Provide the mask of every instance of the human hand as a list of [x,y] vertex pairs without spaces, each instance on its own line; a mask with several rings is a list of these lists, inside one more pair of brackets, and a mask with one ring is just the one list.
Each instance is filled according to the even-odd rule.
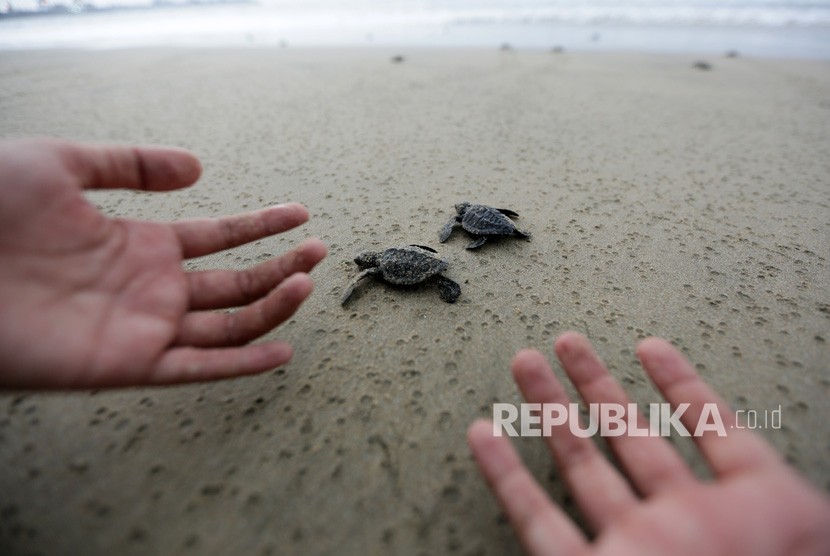
[[[202,170],[197,158],[184,150],[77,144],[55,140],[0,142],[0,385],[41,388],[103,387],[210,380],[264,371],[288,362],[292,353],[290,346],[280,342],[245,345],[289,318],[313,289],[308,273],[327,253],[320,240],[307,240],[287,254],[242,271],[218,270],[184,272],[183,260],[220,251],[296,227],[308,219],[306,208],[296,204],[279,205],[235,216],[159,223],[105,217],[84,197],[82,189],[125,188],[162,192],[194,184]],[[237,312],[227,313],[209,310],[242,306]]]
[[[492,422],[477,420],[468,431],[469,444],[484,476],[510,519],[528,553],[535,555],[725,555],[830,555],[830,503],[784,463],[775,450],[748,429],[731,428],[736,418],[721,398],[705,384],[678,351],[664,340],[649,338],[640,343],[637,353],[647,373],[673,408],[686,401],[691,404],[680,420],[689,431],[694,431],[704,403],[715,403],[727,434],[719,437],[714,430],[694,439],[716,475],[712,482],[699,481],[666,439],[658,436],[627,436],[607,438],[628,480],[605,458],[591,439],[574,437],[567,425],[555,426],[546,441],[594,536],[591,542],[547,496],[526,469],[507,438],[494,436]],[[630,399],[593,352],[586,338],[569,332],[556,340],[555,350],[565,370],[585,402],[628,404]],[[511,370],[527,402],[569,404],[568,397],[541,353],[528,349],[515,355]]]

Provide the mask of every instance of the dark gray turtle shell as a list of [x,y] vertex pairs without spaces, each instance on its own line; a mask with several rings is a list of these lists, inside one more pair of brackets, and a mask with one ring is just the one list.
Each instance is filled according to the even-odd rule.
[[504,214],[495,208],[484,205],[471,205],[466,210],[462,218],[461,222],[463,229],[472,234],[476,235],[505,236],[514,235],[517,229],[514,223]]
[[393,284],[404,285],[413,285],[421,282],[448,269],[448,262],[438,258],[426,250],[415,246],[389,248],[382,252],[378,260],[378,267],[384,280]]

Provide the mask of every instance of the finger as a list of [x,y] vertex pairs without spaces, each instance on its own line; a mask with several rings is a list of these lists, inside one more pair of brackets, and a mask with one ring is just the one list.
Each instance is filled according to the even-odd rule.
[[80,180],[81,187],[92,189],[122,188],[152,191],[163,191],[177,189],[193,184],[201,174],[201,166],[197,158],[191,153],[183,149],[169,148],[84,144],[60,141],[54,143],[67,168]]
[[[630,429],[625,434],[606,438],[635,487],[642,495],[647,496],[662,489],[695,481],[695,476],[680,456],[665,439],[658,436],[632,436]],[[577,333],[565,333],[558,338],[554,347],[560,362],[586,404],[617,404],[625,408],[624,421],[629,425],[628,406],[630,400],[622,387],[609,373],[604,365],[593,351],[588,340]],[[643,429],[648,428],[648,422],[640,412],[636,410],[636,427]]]
[[[578,504],[595,531],[599,531],[616,517],[624,513],[637,503],[637,498],[628,483],[598,449],[591,438],[583,438],[573,434],[567,419],[563,424],[551,426],[550,434],[545,439]],[[536,350],[523,350],[514,357],[512,367],[514,378],[528,403],[558,404],[567,409],[570,401],[564,389],[555,376],[543,355]],[[578,413],[574,411],[568,419],[578,419]]]
[[291,316],[312,291],[313,283],[307,274],[297,273],[287,279],[264,298],[233,313],[201,312],[189,312],[184,318],[175,344],[202,347],[236,346],[244,344],[268,332]]
[[194,219],[175,222],[170,225],[179,238],[182,248],[184,258],[192,258],[234,247],[259,239],[289,230],[307,221],[309,216],[306,208],[296,203],[286,203],[242,214],[212,219]]
[[261,298],[288,277],[298,272],[309,273],[326,255],[326,247],[320,240],[312,239],[304,242],[295,249],[280,257],[269,260],[249,269],[240,271],[216,270],[193,272],[187,274],[189,285],[191,310],[200,310],[233,307],[244,305]]
[[234,348],[206,349],[187,347],[174,348],[165,353],[156,364],[147,382],[149,384],[168,384],[215,380],[263,372],[283,365],[291,359],[292,349],[290,345],[280,342],[265,343]]
[[[780,457],[766,442],[749,430],[736,428],[735,416],[727,405],[698,375],[677,349],[663,339],[649,338],[640,343],[637,353],[645,369],[666,400],[674,407],[684,403],[690,404],[679,420],[694,438],[715,473],[721,477],[781,463]],[[714,430],[703,431],[699,437],[695,433],[703,415],[707,418],[702,422],[714,424],[715,413],[721,419],[725,435],[721,436]],[[709,406],[713,413],[704,414],[706,404],[713,404]]]
[[500,504],[508,516],[526,550],[533,555],[550,554],[577,555],[586,552],[588,542],[563,511],[552,503],[524,466],[507,437],[494,437],[492,422],[479,419],[471,425],[468,431],[468,443],[482,473]]

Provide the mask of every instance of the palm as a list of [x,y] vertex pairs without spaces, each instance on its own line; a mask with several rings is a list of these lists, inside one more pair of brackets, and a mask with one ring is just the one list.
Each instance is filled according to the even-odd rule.
[[[799,541],[820,523],[821,513],[800,510],[800,491],[803,487],[795,475],[781,467],[773,472],[765,471],[747,473],[738,478],[711,484],[697,483],[658,495],[641,503],[623,519],[609,524],[596,540],[596,553],[612,555],[627,554],[785,554],[795,554]],[[758,531],[770,531],[780,527],[786,534],[778,535],[774,541]],[[821,509],[817,504],[813,509]]]
[[[304,275],[325,255],[325,248],[317,241],[309,241],[293,252],[244,272],[214,271],[187,273],[182,270],[183,259],[224,249],[296,226],[307,217],[304,208],[292,204],[223,219],[175,222],[168,224],[110,219],[98,212],[82,195],[82,186],[135,186],[151,189],[168,189],[189,184],[199,175],[198,161],[178,151],[85,150],[62,143],[47,143],[46,157],[39,153],[36,165],[18,152],[0,151],[11,170],[0,225],[0,254],[4,262],[0,275],[0,300],[5,308],[0,319],[0,348],[14,363],[4,377],[8,383],[61,386],[94,386],[167,382],[212,378],[262,370],[285,362],[291,354],[287,345],[274,343],[240,347],[285,320],[311,291],[310,281]],[[212,313],[208,309],[251,304],[234,314]],[[140,168],[133,176],[118,156],[131,157]]]
[[[506,438],[494,436],[490,422],[478,421],[469,430],[469,441],[482,471],[531,555],[580,555],[591,554],[624,555],[670,554],[679,556],[700,554],[719,555],[748,554],[791,555],[824,554],[830,547],[830,504],[801,480],[764,441],[746,429],[733,429],[735,415],[700,379],[675,348],[660,339],[645,340],[637,351],[650,377],[671,404],[690,403],[681,420],[688,429],[693,431],[705,404],[715,404],[728,435],[722,437],[711,431],[695,438],[717,478],[709,483],[698,480],[680,457],[662,437],[622,435],[608,439],[628,478],[623,477],[603,456],[590,439],[575,437],[566,425],[554,426],[546,440],[557,463],[596,537],[593,543],[549,500],[529,474]],[[629,399],[593,352],[585,337],[567,333],[556,341],[556,350],[562,365],[586,403],[612,403],[627,406]],[[568,405],[569,398],[540,353],[526,350],[515,356],[512,371],[521,391],[529,403]]]
[[[107,223],[109,230],[103,242],[92,241],[88,248],[67,254],[45,255],[29,262],[39,279],[20,284],[15,295],[21,304],[17,327],[20,331],[39,330],[39,335],[21,335],[16,344],[37,358],[29,363],[42,373],[48,373],[50,369],[62,368],[65,375],[81,379],[85,376],[111,381],[143,382],[154,363],[173,342],[188,305],[187,280],[181,268],[182,256],[175,235],[162,225],[123,221]],[[52,305],[39,311],[29,310],[33,302]],[[46,348],[43,337],[54,339]]]

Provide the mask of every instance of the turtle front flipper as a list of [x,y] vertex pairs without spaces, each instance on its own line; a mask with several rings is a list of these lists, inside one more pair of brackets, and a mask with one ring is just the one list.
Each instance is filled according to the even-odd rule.
[[466,245],[465,248],[469,250],[477,249],[486,243],[488,239],[488,236],[482,236],[473,241]]
[[518,218],[519,214],[509,209],[497,208],[496,210],[506,216],[514,218]]
[[452,232],[455,225],[459,222],[459,218],[457,216],[453,216],[443,227],[440,232],[439,237],[439,242],[442,243],[448,239]]
[[514,232],[514,236],[519,237],[526,238],[524,239],[530,240],[531,236],[531,233],[527,231],[521,230],[517,228]]
[[372,267],[365,270],[360,273],[349,285],[341,298],[341,306],[344,306],[348,300],[351,296],[355,288],[359,282],[368,276],[380,273],[380,269],[376,267]]
[[408,246],[413,247],[415,247],[421,249],[437,254],[436,250],[430,247],[422,245],[415,244],[411,244]]
[[458,283],[441,275],[436,275],[433,279],[439,289],[440,296],[443,301],[450,303],[454,303],[461,294],[461,289]]

